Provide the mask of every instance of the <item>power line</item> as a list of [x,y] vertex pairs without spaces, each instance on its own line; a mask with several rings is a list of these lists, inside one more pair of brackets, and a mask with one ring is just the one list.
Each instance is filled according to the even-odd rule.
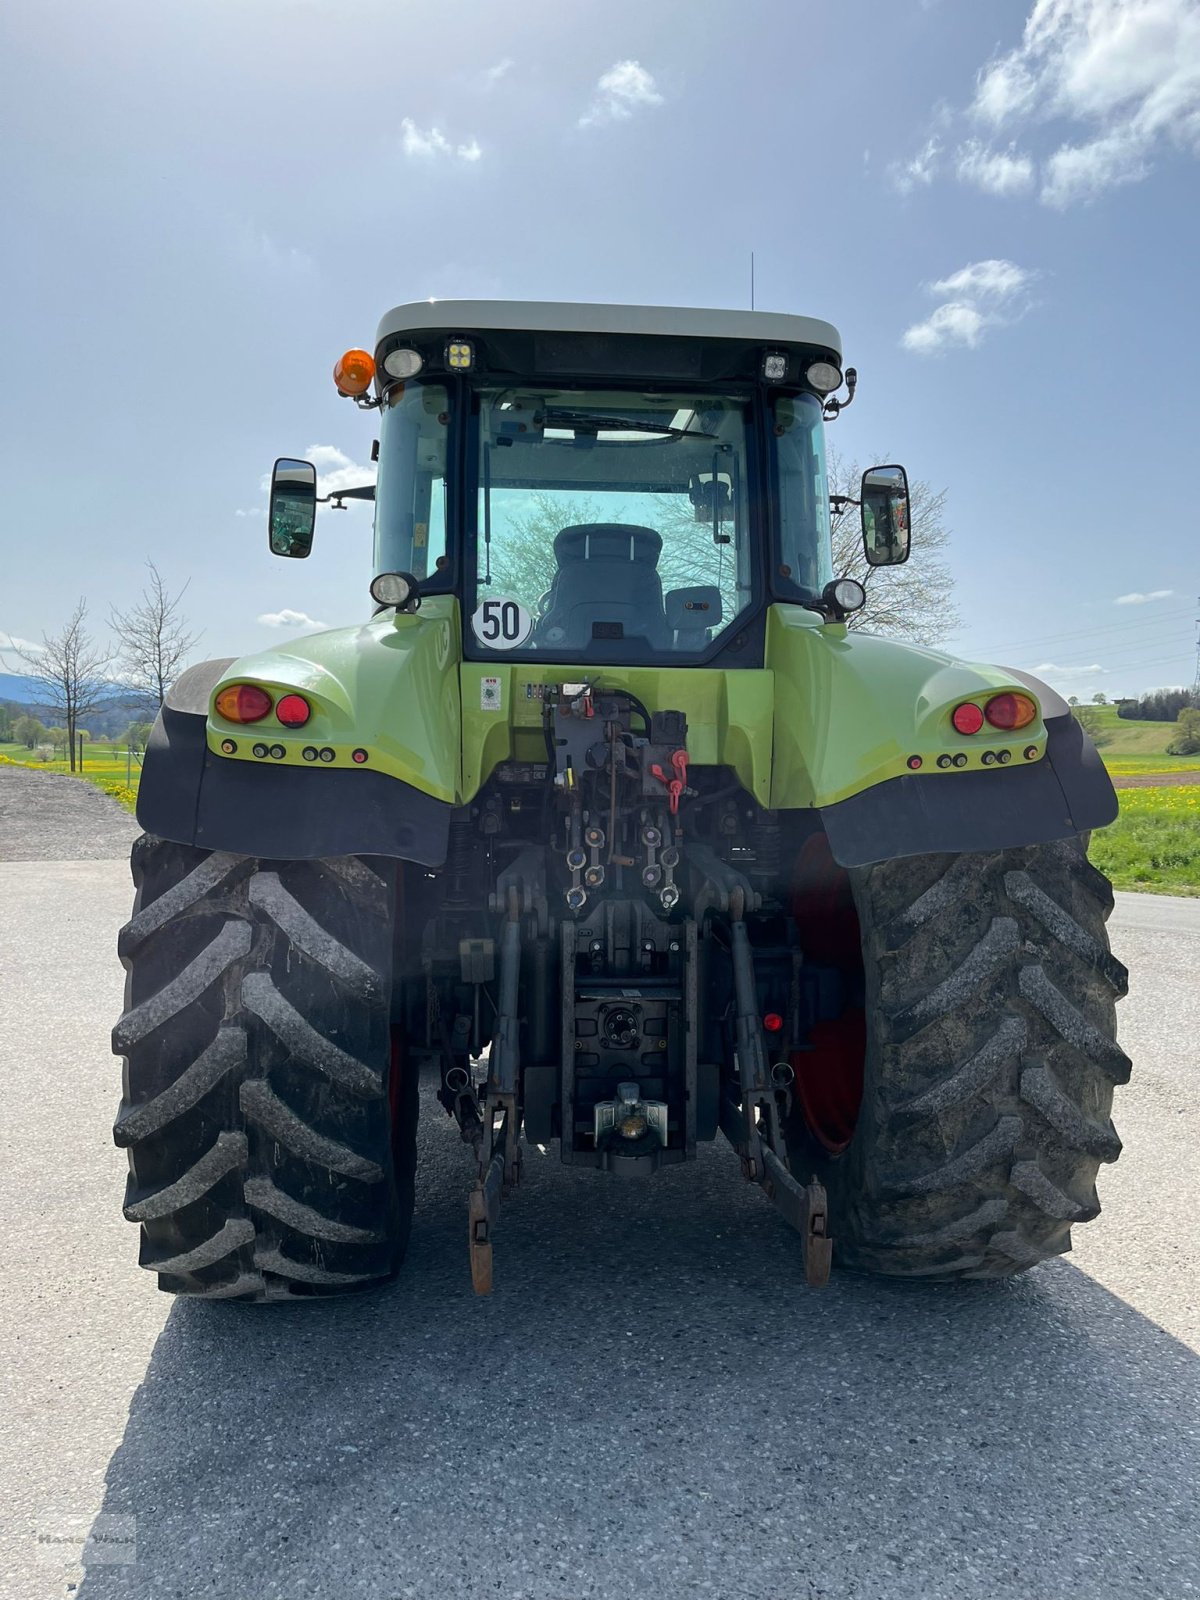
[[1028,637],[1024,639],[986,647],[989,654],[997,650],[1008,650],[1033,645],[1051,645],[1070,639],[1118,631],[1135,630],[1154,627],[1164,622],[1179,622],[1191,612],[1191,606],[1185,606],[1157,611],[1153,617],[1137,618],[1122,622],[1102,623],[1079,629]]

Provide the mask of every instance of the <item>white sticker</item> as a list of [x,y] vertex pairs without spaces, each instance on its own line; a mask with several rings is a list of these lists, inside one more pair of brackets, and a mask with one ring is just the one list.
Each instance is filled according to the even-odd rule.
[[502,707],[502,686],[500,677],[485,676],[481,678],[480,687],[480,706],[482,711],[500,711]]
[[501,596],[482,600],[472,617],[472,628],[475,638],[490,649],[501,651],[513,649],[524,643],[532,631],[533,621],[531,613],[516,599]]

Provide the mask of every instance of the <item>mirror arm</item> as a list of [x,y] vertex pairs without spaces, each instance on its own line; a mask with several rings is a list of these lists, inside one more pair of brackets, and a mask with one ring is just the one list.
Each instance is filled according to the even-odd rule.
[[842,401],[828,396],[823,402],[823,418],[827,421],[835,420],[845,408],[853,402],[855,396],[858,378],[857,370],[853,367],[847,367],[845,374],[845,384],[847,391],[847,397]]
[[331,509],[340,510],[348,509],[345,500],[374,501],[377,487],[373,484],[355,486],[341,491],[332,492],[324,496],[316,496],[316,504],[330,504]]

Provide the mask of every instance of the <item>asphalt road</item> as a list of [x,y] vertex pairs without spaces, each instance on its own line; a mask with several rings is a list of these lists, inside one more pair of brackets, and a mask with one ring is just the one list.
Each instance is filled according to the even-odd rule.
[[119,1217],[125,1160],[108,1138],[119,1087],[107,1036],[122,995],[112,942],[130,901],[123,861],[0,863],[0,1210],[5,1294],[0,1312],[0,1594],[7,1600],[77,1595],[89,1600],[454,1597],[557,1600],[666,1596],[928,1600],[1200,1596],[1200,1294],[1200,1083],[1193,1044],[1200,1032],[1200,902],[1120,896],[1112,941],[1133,975],[1121,1022],[1136,1074],[1115,1107],[1126,1153],[1101,1175],[1102,1218],[1077,1232],[1076,1253],[1004,1285],[900,1285],[841,1275],[821,1294],[805,1290],[794,1238],[717,1144],[696,1165],[624,1187],[530,1152],[530,1179],[504,1215],[491,1300],[471,1297],[465,1246],[466,1155],[436,1106],[428,1107],[410,1263],[394,1288],[339,1303],[253,1307],[170,1302],[136,1266],[136,1231]]

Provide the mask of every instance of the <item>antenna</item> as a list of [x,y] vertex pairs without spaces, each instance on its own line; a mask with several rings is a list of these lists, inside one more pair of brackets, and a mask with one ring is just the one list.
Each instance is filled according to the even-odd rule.
[[755,307],[755,261],[754,252],[750,251],[750,308],[752,311]]

